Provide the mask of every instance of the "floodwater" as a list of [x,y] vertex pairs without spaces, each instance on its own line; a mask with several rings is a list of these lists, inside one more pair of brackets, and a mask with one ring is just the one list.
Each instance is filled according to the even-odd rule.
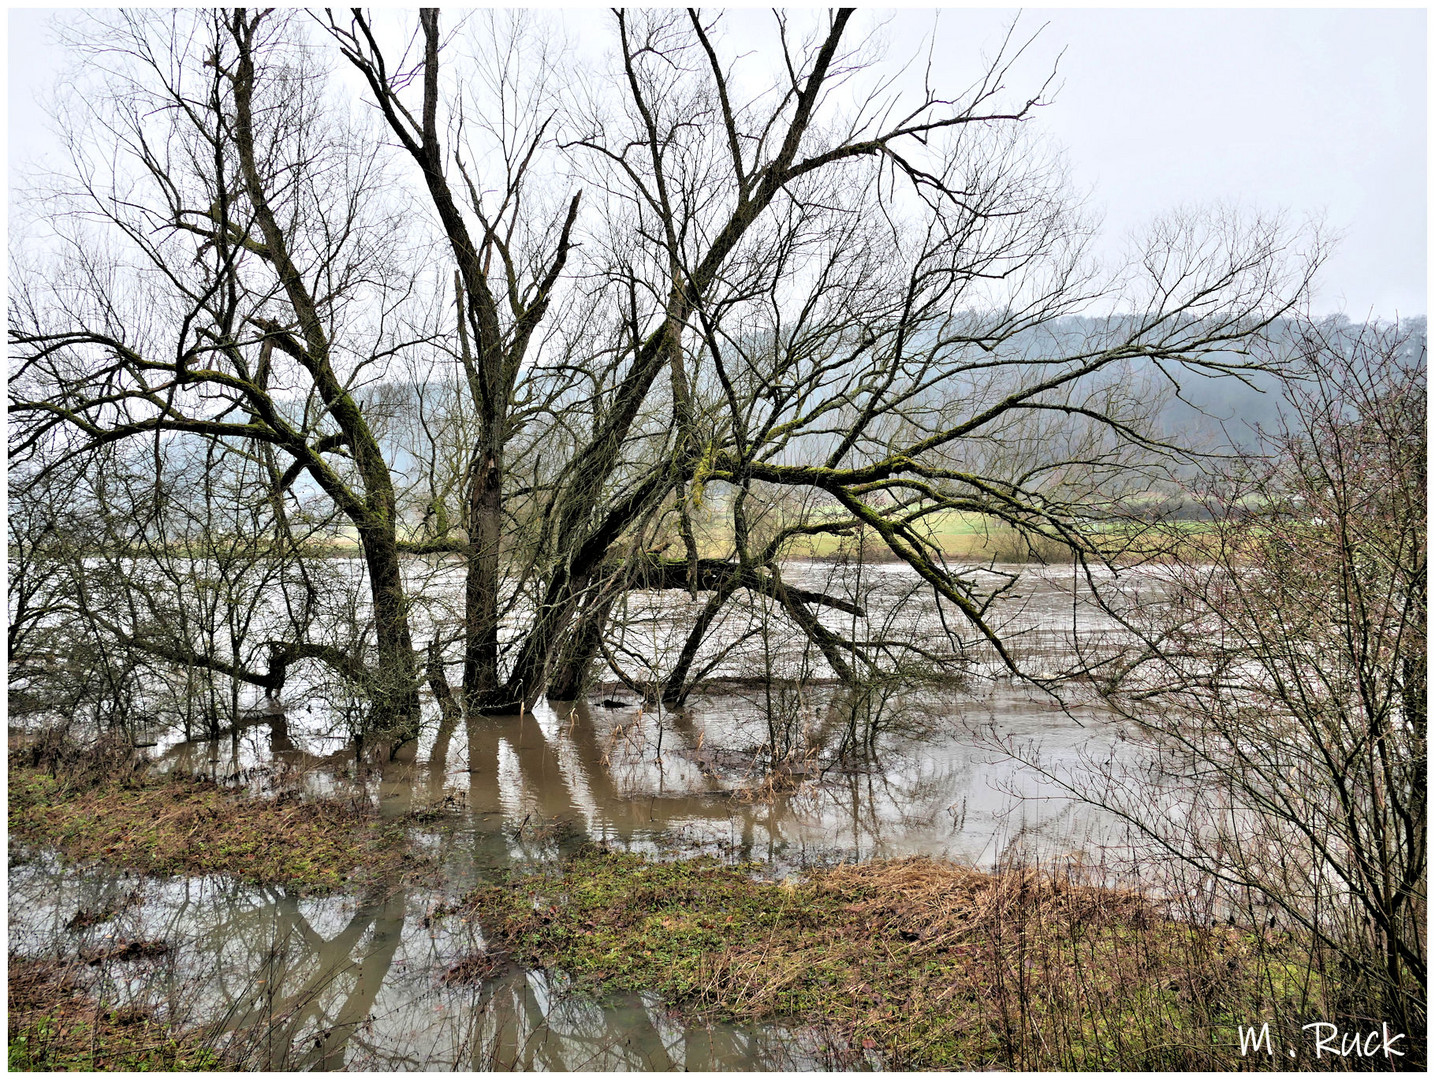
[[[106,941],[164,941],[169,952],[138,961],[107,960],[90,970],[110,999],[155,1004],[180,1024],[219,1021],[252,1065],[267,1069],[815,1069],[832,1063],[817,1032],[691,1024],[642,996],[599,1001],[565,991],[561,974],[504,969],[467,982],[450,975],[462,959],[483,956],[482,928],[455,917],[429,919],[434,908],[507,868],[550,860],[586,841],[659,855],[706,853],[725,861],[761,860],[777,876],[843,861],[925,853],[988,868],[1015,853],[1031,859],[1076,854],[1092,862],[1123,842],[1118,828],[1018,759],[1037,754],[1051,775],[1073,777],[1131,752],[1112,723],[1090,708],[1066,708],[999,678],[862,695],[833,686],[744,678],[754,661],[739,654],[727,659],[727,682],[674,711],[647,704],[614,682],[580,702],[541,702],[531,714],[429,723],[419,744],[391,760],[377,748],[358,751],[324,701],[298,698],[253,710],[245,723],[219,740],[182,741],[160,734],[150,752],[160,770],[208,776],[263,796],[286,790],[366,799],[390,817],[419,814],[415,830],[440,869],[433,886],[310,899],[220,878],[159,880],[64,866],[44,852],[11,852],[10,950],[28,956],[98,955]],[[1059,570],[1028,585],[1020,610],[1048,653],[1067,628],[1100,630],[1090,612],[1075,611]],[[672,644],[658,619],[632,621],[649,657]],[[66,929],[81,911],[115,913],[86,929]],[[775,737],[782,752],[776,777],[762,748]],[[908,587],[891,573],[869,595]],[[856,732],[867,752],[852,753]]]
[[[564,990],[560,977],[506,969],[485,980],[451,981],[444,976],[459,960],[483,951],[482,929],[457,918],[427,919],[439,895],[414,889],[379,890],[367,895],[299,898],[280,888],[252,886],[217,877],[157,879],[65,868],[46,855],[10,867],[10,949],[23,955],[102,955],[113,941],[164,941],[169,952],[137,960],[101,960],[89,972],[108,1003],[152,1005],[179,1025],[217,1024],[248,1066],[264,1070],[630,1070],[821,1068],[822,1061],[803,1047],[811,1041],[774,1028],[755,1030],[685,1023],[657,1002],[634,995],[600,1002]],[[76,912],[116,911],[113,917],[84,930],[65,929]]]

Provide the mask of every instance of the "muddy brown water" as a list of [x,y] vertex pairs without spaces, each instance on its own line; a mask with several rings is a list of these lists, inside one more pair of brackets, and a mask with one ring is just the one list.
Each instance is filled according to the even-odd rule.
[[[692,1023],[643,995],[601,1000],[568,992],[560,974],[502,969],[485,973],[483,928],[454,917],[428,919],[435,907],[509,867],[538,864],[588,841],[659,855],[707,854],[731,862],[759,860],[776,876],[842,861],[927,854],[988,868],[1016,851],[1031,859],[1079,853],[1090,862],[1123,843],[1119,828],[1003,752],[997,738],[1035,747],[1051,770],[1071,775],[1130,751],[1110,722],[1090,708],[1069,710],[1002,680],[977,679],[964,687],[894,691],[880,702],[881,723],[868,755],[837,760],[855,702],[840,688],[744,680],[693,698],[681,711],[646,705],[622,688],[606,687],[586,702],[541,702],[531,714],[428,724],[424,738],[393,761],[373,746],[360,753],[321,701],[286,700],[284,707],[257,705],[240,729],[219,740],[182,741],[158,732],[150,751],[157,769],[211,777],[262,796],[288,789],[367,800],[388,817],[414,816],[418,838],[441,868],[434,886],[315,898],[217,877],[162,880],[67,865],[45,852],[12,851],[9,877],[10,950],[23,956],[93,956],[122,941],[165,941],[164,955],[95,964],[88,976],[112,1002],[154,1004],[178,1023],[219,1024],[250,1065],[265,1069],[815,1069],[836,1063],[818,1031]],[[1054,572],[1024,600],[1040,631],[1054,637],[1075,616]],[[769,718],[791,751],[777,789],[760,748],[770,736]],[[476,977],[461,980],[449,974],[468,957]],[[84,927],[77,915],[110,911],[114,916]]]
[[[67,867],[43,853],[10,869],[10,950],[27,956],[100,952],[117,940],[164,940],[171,948],[162,957],[102,962],[84,974],[110,1004],[151,1004],[178,1025],[215,1025],[247,1066],[260,1069],[620,1070],[821,1068],[817,1043],[797,1032],[687,1023],[653,999],[637,995],[599,1001],[567,991],[559,976],[505,969],[486,979],[454,982],[444,977],[462,958],[483,951],[482,930],[457,918],[427,919],[440,894],[411,888],[357,896],[298,897],[283,889],[251,886],[220,877],[155,879]],[[114,917],[80,931],[64,928],[75,910],[116,909]]]

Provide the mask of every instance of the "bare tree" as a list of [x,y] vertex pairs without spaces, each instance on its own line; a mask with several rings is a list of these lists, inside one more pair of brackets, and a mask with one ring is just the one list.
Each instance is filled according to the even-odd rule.
[[[466,679],[471,705],[507,711],[543,692],[572,695],[598,651],[616,599],[630,589],[684,589],[711,595],[666,688],[679,698],[706,629],[736,591],[771,597],[844,678],[876,654],[828,629],[813,607],[849,613],[852,599],[798,594],[782,582],[779,562],[794,537],[868,529],[924,577],[938,599],[1005,657],[1000,635],[985,619],[991,596],[944,562],[923,524],[948,511],[989,514],[1035,536],[1091,552],[1081,524],[1134,483],[1132,464],[1171,448],[1153,435],[1115,379],[1143,361],[1171,378],[1186,368],[1216,375],[1255,366],[1245,347],[1299,298],[1311,264],[1272,223],[1174,218],[1160,226],[1126,279],[1101,281],[1083,253],[1087,226],[1064,191],[1060,169],[1023,132],[1045,92],[1012,101],[1003,83],[1020,48],[1004,49],[967,92],[950,98],[932,88],[906,102],[880,82],[861,95],[871,58],[844,43],[852,12],[837,12],[800,47],[784,15],[776,28],[785,77],[755,93],[720,54],[719,26],[696,12],[616,16],[618,94],[582,84],[569,94],[566,115],[501,108],[517,91],[498,61],[487,112],[444,100],[438,15],[423,16],[421,57],[409,66],[389,64],[365,15],[329,27],[366,80],[392,130],[418,165],[455,259],[467,323],[458,328],[479,431],[469,468],[465,537],[445,546],[469,560]],[[501,665],[495,639],[502,569],[494,523],[505,515],[508,529],[528,535],[504,611],[530,610]],[[534,161],[546,151],[596,193],[585,224],[580,197],[550,198],[536,223],[519,214],[535,198]],[[693,511],[709,485],[731,506],[729,554],[703,559],[694,536]],[[1040,329],[1104,300],[1121,310],[1093,340],[1069,341]],[[795,488],[825,513],[788,520],[757,543],[751,518]],[[571,271],[570,321],[534,345],[566,267]],[[463,139],[481,126],[501,171],[479,182]],[[1042,428],[1072,431],[1055,453]],[[463,179],[467,204],[453,194],[451,176]],[[517,40],[506,38],[498,55],[512,59]]]
[[[420,550],[458,552],[467,558],[464,681],[466,698],[475,705],[498,687],[498,648],[501,565],[508,444],[521,431],[526,403],[519,383],[524,363],[566,262],[581,195],[575,193],[546,235],[547,219],[535,217],[528,175],[552,118],[541,113],[543,89],[518,85],[504,62],[514,60],[521,41],[516,31],[487,57],[498,70],[476,64],[475,82],[485,82],[491,101],[481,101],[470,121],[461,105],[454,111],[452,139],[446,146],[440,135],[440,36],[438,10],[428,9],[420,17],[423,43],[417,67],[390,69],[367,16],[356,9],[346,24],[330,16],[329,29],[345,56],[365,78],[390,129],[419,170],[454,260],[459,356],[475,429],[465,469],[462,520],[466,536],[453,542],[441,535]],[[497,160],[498,176],[476,178],[466,166],[464,152],[473,127]],[[413,112],[405,103],[403,89],[418,80],[423,96]],[[465,186],[457,191],[450,179],[450,167]],[[492,115],[482,107],[494,103]]]
[[413,279],[388,259],[401,237],[372,147],[353,126],[322,112],[323,87],[296,17],[240,11],[189,14],[149,12],[118,16],[89,52],[111,90],[70,133],[74,191],[60,193],[56,256],[45,267],[19,269],[9,315],[13,363],[10,381],[11,460],[42,478],[58,464],[120,442],[151,440],[156,448],[181,440],[217,442],[265,464],[255,482],[277,500],[302,482],[321,490],[357,532],[373,604],[373,651],[340,652],[298,640],[281,645],[288,656],[313,655],[363,683],[373,702],[375,728],[411,733],[418,719],[415,667],[398,551],[393,483],[378,437],[357,400],[361,385],[383,378],[390,357],[407,343],[395,339],[394,312],[413,291]]
[[[810,20],[777,13],[770,42],[750,56],[702,12],[615,13],[610,78],[561,80],[535,29],[505,15],[476,17],[447,41],[431,10],[400,57],[366,13],[325,14],[320,35],[362,79],[381,137],[337,107],[303,18],[270,12],[124,17],[93,55],[109,89],[73,142],[77,191],[60,205],[68,250],[43,265],[18,267],[10,314],[12,459],[38,470],[123,440],[207,440],[272,462],[268,499],[320,492],[356,531],[371,597],[372,641],[341,650],[292,640],[283,655],[312,657],[370,688],[376,727],[414,733],[419,673],[409,616],[437,600],[404,583],[404,554],[460,558],[466,583],[460,626],[435,624],[426,675],[445,698],[444,644],[462,641],[464,698],[471,711],[503,711],[578,691],[606,650],[628,594],[656,590],[707,595],[659,691],[677,701],[706,667],[708,633],[737,597],[778,615],[844,680],[900,670],[907,657],[937,669],[981,646],[1015,667],[990,607],[1014,579],[984,585],[944,558],[932,530],[945,514],[987,515],[1037,542],[1096,556],[1092,524],[1177,449],[1159,437],[1129,379],[1236,374],[1259,365],[1250,345],[1298,302],[1316,255],[1276,222],[1187,215],[1160,224],[1123,273],[1105,272],[1086,255],[1090,226],[1067,191],[1059,160],[1028,133],[1050,83],[1020,94],[1007,87],[1026,46],[1010,38],[963,91],[939,89],[929,68],[910,94],[842,10]],[[805,538],[859,535],[915,569],[947,631],[940,642],[900,641],[851,594],[800,588],[783,576],[783,558]],[[1064,316],[1107,312],[1073,335]]]

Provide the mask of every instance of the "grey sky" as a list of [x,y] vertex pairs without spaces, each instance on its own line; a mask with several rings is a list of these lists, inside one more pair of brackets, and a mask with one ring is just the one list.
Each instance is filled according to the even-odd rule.
[[[1012,80],[1036,84],[1061,50],[1060,93],[1038,122],[1066,149],[1073,179],[1105,217],[1107,244],[1163,211],[1184,204],[1233,201],[1261,210],[1287,209],[1296,220],[1317,214],[1342,238],[1321,278],[1315,307],[1321,311],[1343,310],[1353,318],[1426,313],[1426,15],[1423,9],[1126,9],[1025,11],[1018,26],[1025,34],[1047,25]],[[53,86],[65,56],[47,40],[48,12],[10,10],[8,45],[10,166],[42,154],[48,139],[34,97]],[[937,22],[936,63],[970,68],[983,48],[993,51],[1014,11],[956,8],[943,10]],[[907,9],[894,15],[883,31],[897,54],[909,56],[932,26],[931,12]],[[734,12],[740,25],[770,20],[762,11]],[[592,44],[589,26],[598,13],[582,12],[582,44]]]

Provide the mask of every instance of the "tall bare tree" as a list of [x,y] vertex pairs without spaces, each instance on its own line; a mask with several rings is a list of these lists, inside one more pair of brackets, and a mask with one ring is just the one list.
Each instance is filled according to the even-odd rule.
[[[705,628],[736,590],[771,597],[844,678],[872,657],[825,626],[812,605],[850,612],[851,599],[798,594],[782,582],[779,561],[793,536],[871,530],[1004,656],[1000,633],[984,619],[991,597],[943,562],[922,524],[947,511],[988,514],[1081,551],[1096,489],[1150,451],[1168,451],[1112,376],[1144,362],[1171,377],[1185,368],[1219,375],[1255,365],[1243,348],[1297,301],[1310,266],[1272,223],[1174,218],[1160,226],[1128,278],[1100,281],[1083,254],[1088,227],[1065,192],[1059,168],[1023,132],[1046,90],[1011,101],[1004,82],[1020,49],[1007,47],[962,95],[942,95],[930,84],[908,101],[878,83],[861,96],[870,58],[847,42],[852,11],[834,12],[799,45],[785,15],[776,20],[783,78],[757,89],[723,58],[719,24],[692,12],[614,15],[617,43],[611,87],[578,85],[551,112],[500,108],[515,92],[502,62],[487,116],[497,173],[479,175],[464,141],[480,110],[445,101],[438,14],[423,15],[421,55],[410,65],[389,63],[362,12],[329,25],[421,173],[459,269],[464,369],[478,416],[463,537],[444,546],[468,555],[466,683],[470,705],[507,711],[543,692],[571,695],[595,656],[615,600],[629,589],[682,588],[712,596],[667,686],[678,697]],[[526,619],[500,665],[496,633],[503,572],[499,520],[531,537],[509,580],[531,590]],[[836,511],[796,522],[754,544],[750,508],[794,487]],[[730,497],[732,545],[726,557],[700,558],[691,513],[708,485]],[[1094,340],[1032,339],[1043,327],[1103,300],[1122,310]],[[544,153],[599,196],[554,198],[533,163]],[[570,322],[534,345],[567,268],[572,271]],[[1082,429],[1055,450],[1041,428]],[[653,555],[667,533],[681,543],[681,557]],[[541,198],[549,196],[537,221],[519,212]]]
[[372,699],[375,728],[412,733],[418,718],[415,669],[397,539],[394,488],[379,438],[358,400],[362,385],[383,378],[390,357],[407,344],[395,338],[394,312],[413,291],[412,271],[388,260],[402,237],[373,147],[352,124],[324,112],[322,81],[293,16],[235,10],[202,14],[143,12],[117,16],[90,54],[110,88],[70,130],[73,190],[61,193],[57,254],[41,268],[21,268],[9,314],[13,367],[10,380],[11,460],[39,480],[58,464],[120,442],[150,439],[157,453],[172,440],[214,440],[270,466],[261,482],[274,500],[305,481],[323,492],[357,532],[373,605],[373,653],[340,653],[300,640],[275,646],[287,658],[316,657],[359,679]]
[[[609,644],[623,597],[641,590],[707,595],[661,689],[672,700],[690,689],[706,636],[734,597],[747,596],[781,614],[841,678],[856,679],[913,647],[867,626],[858,597],[799,588],[783,577],[783,558],[803,537],[863,534],[915,569],[951,632],[924,656],[949,663],[978,643],[1014,665],[989,606],[1012,579],[985,586],[943,558],[931,528],[945,514],[983,514],[1082,556],[1096,554],[1091,525],[1170,446],[1125,380],[1235,374],[1257,365],[1249,345],[1298,303],[1315,256],[1276,223],[1173,216],[1119,274],[1100,269],[1086,254],[1090,226],[1067,191],[1059,161],[1027,129],[1047,94],[1008,89],[1025,47],[1012,39],[956,93],[911,70],[912,91],[858,31],[853,11],[774,17],[772,38],[751,55],[702,12],[616,12],[607,78],[568,77],[520,20],[491,14],[446,40],[437,11],[422,12],[408,51],[359,10],[310,22],[276,12],[125,16],[94,57],[111,69],[93,119],[78,136],[66,255],[15,274],[21,288],[10,309],[12,458],[39,467],[123,440],[209,439],[275,460],[270,497],[302,488],[324,494],[356,531],[371,596],[373,645],[340,656],[296,640],[285,655],[309,655],[368,680],[379,727],[413,733],[419,675],[408,618],[428,597],[404,583],[404,554],[460,557],[466,582],[459,627],[436,625],[428,675],[444,697],[443,644],[462,640],[464,697],[471,710],[503,711],[576,691]],[[320,40],[360,76],[381,137],[343,110],[322,68]],[[701,518],[722,518],[717,542],[699,545]],[[1074,337],[1063,316],[1107,312]],[[388,404],[403,399],[414,416],[393,424]]]

